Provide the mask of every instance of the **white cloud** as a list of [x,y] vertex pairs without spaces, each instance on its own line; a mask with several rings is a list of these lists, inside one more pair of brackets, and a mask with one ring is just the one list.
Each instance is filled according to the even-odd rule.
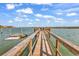
[[66,21],[62,18],[58,18],[54,16],[50,15],[48,15],[36,14],[35,16],[42,18],[44,18],[48,23],[52,22],[56,22],[63,23]]
[[54,16],[49,15],[45,15],[42,17],[47,18],[52,18]]
[[53,21],[61,23],[65,22],[64,19],[60,18],[57,18]]
[[8,21],[9,23],[13,23],[13,21],[11,20]]
[[32,4],[43,5],[50,5],[51,7],[52,3],[50,3],[46,2],[48,3],[43,3],[43,1],[41,2],[32,3]]
[[74,16],[78,14],[74,12],[75,13],[67,13],[67,16]]
[[36,17],[43,17],[43,15],[41,14],[35,14]]
[[6,7],[8,10],[11,10],[15,8],[15,5],[13,4],[7,4]]
[[28,14],[32,14],[33,12],[31,8],[26,8],[24,9],[20,9],[15,12],[19,12]]
[[30,22],[27,24],[32,25],[32,23]]
[[23,21],[23,19],[18,17],[17,16],[14,20],[15,22],[19,22]]
[[[74,12],[79,11],[79,7],[76,8],[71,8],[63,10],[64,9],[58,9],[54,11],[57,15],[67,14],[66,15],[66,16],[73,16],[78,14]],[[72,14],[73,15],[71,15],[71,14]]]
[[49,15],[45,15],[39,14],[35,14],[36,17],[43,18],[52,18],[54,16]]
[[35,19],[36,21],[40,21],[40,19]]
[[58,15],[62,15],[64,13],[57,12],[59,13],[55,13]]
[[9,10],[11,10],[18,6],[21,6],[23,4],[21,3],[16,4],[10,3],[8,4],[6,4],[6,8]]
[[75,20],[72,22],[79,23],[79,20]]
[[65,13],[72,12],[79,11],[79,7],[75,8],[71,8],[63,10],[64,9],[60,9],[54,10],[57,12],[62,13],[60,12]]
[[47,23],[50,23],[52,21],[48,20],[47,19]]
[[16,22],[21,21],[23,20],[21,19],[15,19]]
[[57,18],[58,21],[63,21],[63,19],[61,18]]
[[30,19],[25,19],[27,21]]
[[[27,17],[27,15],[23,15],[23,17]],[[22,16],[22,15],[21,14],[21,16]]]
[[63,11],[67,12],[78,11],[79,11],[79,7],[75,8],[71,8]]

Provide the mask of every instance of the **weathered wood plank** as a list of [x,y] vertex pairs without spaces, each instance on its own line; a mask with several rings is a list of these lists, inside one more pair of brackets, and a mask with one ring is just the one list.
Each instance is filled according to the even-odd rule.
[[32,39],[30,39],[29,46],[29,51],[30,51],[28,55],[29,56],[33,55],[32,54]]
[[47,51],[46,44],[45,40],[46,41],[43,36],[43,33],[42,36],[42,52],[41,50],[42,56],[47,56],[46,53]]
[[46,51],[47,55],[51,56],[52,54],[48,41],[46,36],[43,30],[43,37],[45,40],[47,51],[47,53]]
[[34,56],[40,56],[41,52],[41,31],[40,31],[37,43],[34,50],[33,55]]

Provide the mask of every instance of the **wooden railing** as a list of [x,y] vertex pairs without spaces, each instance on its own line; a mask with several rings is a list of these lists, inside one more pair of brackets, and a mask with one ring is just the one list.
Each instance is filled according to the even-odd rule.
[[11,49],[7,52],[2,55],[3,56],[17,56],[21,54],[25,48],[29,45],[29,51],[30,51],[28,55],[31,55],[32,53],[32,40],[35,36],[40,30],[37,30],[36,32],[31,35],[21,42]]
[[62,45],[68,49],[68,50],[74,54],[74,55],[79,56],[79,46],[75,45],[70,42],[66,41],[66,39],[64,39],[57,35],[53,33],[49,33],[56,39],[56,56],[61,56],[62,54],[60,51],[60,46]]

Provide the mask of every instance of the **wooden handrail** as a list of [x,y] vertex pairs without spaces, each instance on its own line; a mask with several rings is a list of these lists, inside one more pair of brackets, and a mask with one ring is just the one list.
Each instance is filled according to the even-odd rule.
[[[40,30],[37,30],[36,32],[31,35],[21,42],[11,49],[7,52],[2,55],[3,56],[15,56],[20,55],[23,51],[28,45],[30,43],[31,46],[33,44],[29,42],[33,40],[30,39],[33,39],[35,36]],[[31,55],[32,51],[30,51],[30,53]],[[32,49],[30,46],[30,50]]]
[[[54,34],[50,33],[55,39],[56,37],[56,55],[60,54],[58,53],[60,46],[60,44],[62,44],[70,51],[74,54],[78,56],[79,54],[79,46],[77,46],[69,42],[65,39],[64,39],[57,35],[53,33]],[[57,50],[58,50],[58,51],[57,52]]]
[[52,35],[56,40],[56,55],[61,55],[60,51],[59,51],[61,43],[62,44],[70,51],[75,55],[79,56],[79,46],[76,45],[71,43],[72,42],[67,41],[66,39],[62,38],[54,33],[47,31],[49,30],[45,30],[49,33],[51,34],[49,35]]

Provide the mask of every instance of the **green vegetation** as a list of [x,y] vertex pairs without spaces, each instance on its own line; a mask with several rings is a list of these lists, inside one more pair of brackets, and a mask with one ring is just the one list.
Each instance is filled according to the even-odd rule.
[[4,26],[0,25],[0,28],[15,28],[12,26]]

